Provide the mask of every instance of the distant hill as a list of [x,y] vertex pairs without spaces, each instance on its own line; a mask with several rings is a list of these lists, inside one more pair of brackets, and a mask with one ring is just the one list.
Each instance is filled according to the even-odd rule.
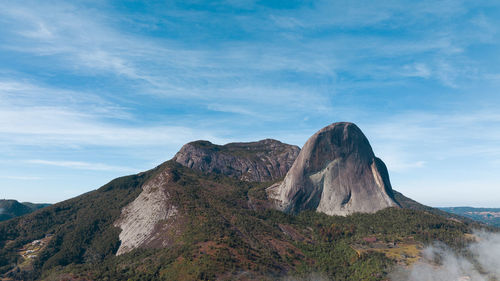
[[500,227],[500,208],[484,208],[462,207],[443,207],[438,209],[440,209],[447,212],[465,217],[493,226]]
[[21,203],[15,200],[8,200],[2,199],[0,202],[0,221],[8,220],[9,219],[27,214],[44,207],[50,206],[52,204],[38,204],[34,203],[26,202]]

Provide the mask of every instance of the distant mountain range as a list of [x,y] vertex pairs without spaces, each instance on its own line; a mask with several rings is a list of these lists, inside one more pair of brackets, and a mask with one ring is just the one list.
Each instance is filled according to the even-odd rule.
[[500,227],[500,208],[485,208],[463,207],[442,207],[438,209],[440,209],[447,212],[465,217],[493,226]]
[[52,205],[50,204],[39,204],[27,202],[23,202],[21,203],[15,200],[8,200],[2,199],[0,202],[0,221],[8,220],[9,219],[27,214],[37,210]]

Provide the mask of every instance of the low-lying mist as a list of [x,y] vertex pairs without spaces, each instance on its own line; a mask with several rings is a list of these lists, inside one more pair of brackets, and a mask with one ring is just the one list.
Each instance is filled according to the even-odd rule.
[[466,251],[460,254],[456,253],[444,245],[437,243],[424,249],[422,253],[423,259],[408,269],[399,268],[391,274],[390,278],[394,281],[485,281],[500,280],[500,233],[495,233],[480,231],[474,233],[476,240],[470,244]]

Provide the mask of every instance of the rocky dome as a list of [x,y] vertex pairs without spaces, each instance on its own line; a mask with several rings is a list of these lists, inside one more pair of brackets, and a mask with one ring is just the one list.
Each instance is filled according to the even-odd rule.
[[276,180],[284,177],[298,155],[300,150],[297,146],[286,144],[276,140],[270,139],[267,139],[256,142],[249,142],[231,143],[224,145],[215,145],[208,141],[197,141],[189,143],[183,146],[179,152],[174,156],[173,160],[184,166],[209,173],[218,173],[237,178],[244,181],[264,182]]
[[296,160],[283,181],[272,186],[267,189],[269,197],[275,200],[276,208],[291,213],[297,213],[303,210],[315,210],[331,215],[346,215],[358,212],[371,213],[389,207],[397,207],[398,205],[394,198],[386,166],[380,159],[376,158],[367,139],[359,128],[355,124],[346,122],[339,122],[330,125],[322,129],[309,138],[300,152]]

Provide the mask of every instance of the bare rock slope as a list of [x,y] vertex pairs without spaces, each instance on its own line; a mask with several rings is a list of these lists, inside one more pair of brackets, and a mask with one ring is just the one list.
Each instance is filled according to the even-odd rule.
[[399,203],[395,201],[386,166],[380,159],[376,158],[367,139],[358,127],[354,123],[340,122],[329,125],[322,129],[309,138],[284,180],[268,188],[267,191],[270,198],[274,199],[277,208],[286,212],[295,213],[305,210],[315,210],[331,215],[347,215],[358,212],[371,213],[387,207],[397,207]]
[[122,229],[119,238],[121,243],[116,255],[120,255],[128,252],[136,248],[162,248],[168,246],[173,238],[169,235],[178,231],[176,224],[178,220],[178,210],[169,193],[169,186],[174,176],[169,169],[165,169],[142,186],[142,191],[136,199],[122,209],[121,216],[113,225]]
[[262,182],[275,180],[284,177],[288,170],[289,170],[300,151],[299,147],[282,143],[276,140],[270,139],[266,139],[257,142],[239,143],[230,143],[222,146],[213,144],[207,141],[197,141],[189,143],[183,146],[179,152],[174,156],[174,160],[184,166],[209,173],[219,173],[245,181],[249,181]]

